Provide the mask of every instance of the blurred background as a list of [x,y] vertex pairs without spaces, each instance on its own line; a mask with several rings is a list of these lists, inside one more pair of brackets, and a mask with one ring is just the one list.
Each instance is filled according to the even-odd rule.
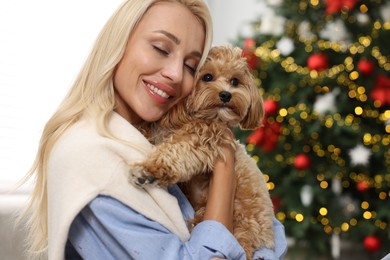
[[389,200],[390,174],[390,62],[390,1],[374,0],[327,0],[323,1],[269,0],[265,3],[271,9],[251,21],[251,33],[237,37],[236,44],[243,47],[250,66],[253,70],[264,98],[266,115],[263,121],[264,126],[251,132],[236,131],[237,136],[247,144],[247,148],[265,174],[273,201],[276,216],[285,226],[290,241],[289,258],[297,259],[380,259],[390,252],[390,230],[389,226],[390,212]]
[[[243,142],[264,173],[274,204],[276,216],[285,226],[290,248],[285,259],[381,259],[390,252],[390,208],[389,203],[390,189],[390,71],[390,1],[386,0],[222,0],[208,0],[214,21],[214,44],[232,44],[242,47],[265,101],[264,127],[251,131],[236,130],[236,136]],[[15,185],[28,170],[33,161],[43,127],[69,88],[100,29],[122,0],[70,0],[66,1],[40,0],[0,0],[0,234],[10,234],[0,239],[0,254],[2,259],[23,259],[19,252],[24,233],[13,226],[14,211],[22,207],[30,190],[29,183],[15,190]]]

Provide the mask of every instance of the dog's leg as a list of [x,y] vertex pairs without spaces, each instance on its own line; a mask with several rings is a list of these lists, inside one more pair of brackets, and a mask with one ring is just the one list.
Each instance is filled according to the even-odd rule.
[[175,183],[189,180],[192,176],[202,172],[203,169],[207,169],[207,165],[205,163],[207,159],[202,152],[192,149],[186,142],[182,141],[180,142],[165,142],[157,147],[144,162],[134,164],[131,168],[130,181],[142,186],[146,184],[153,183],[163,186]]
[[244,249],[248,257],[252,256],[254,250],[261,247],[274,248],[274,242],[273,221],[274,215],[272,203],[262,172],[258,168],[256,162],[246,153],[245,148],[242,146],[236,150],[236,163],[237,187],[234,208],[234,234],[237,239]]
[[202,173],[209,172],[212,170],[215,161],[217,157],[223,157],[220,147],[220,135],[215,135],[211,133],[204,134],[199,134],[199,132],[195,131],[196,127],[188,127],[175,132],[171,137],[155,147],[155,148],[145,161],[131,165],[129,181],[140,186],[153,183],[162,186],[179,182],[184,182],[190,180],[192,176]]

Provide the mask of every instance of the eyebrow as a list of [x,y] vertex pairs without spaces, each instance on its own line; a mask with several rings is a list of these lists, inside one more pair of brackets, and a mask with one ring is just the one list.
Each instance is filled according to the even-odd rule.
[[[171,33],[167,31],[163,30],[158,30],[154,31],[156,33],[160,33],[164,35],[170,39],[176,44],[179,45],[181,42],[181,40],[177,37]],[[202,56],[202,54],[201,53],[197,51],[193,51],[192,53],[191,51],[191,55],[201,58]]]
[[158,33],[159,33],[163,34],[173,41],[175,44],[179,45],[181,41],[176,36],[171,33],[164,30],[158,30],[153,32]]

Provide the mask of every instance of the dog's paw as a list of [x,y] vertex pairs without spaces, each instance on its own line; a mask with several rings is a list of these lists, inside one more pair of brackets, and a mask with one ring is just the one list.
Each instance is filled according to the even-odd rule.
[[134,165],[129,171],[129,178],[128,178],[130,183],[142,187],[148,185],[156,184],[156,178],[149,173],[145,168],[139,165]]

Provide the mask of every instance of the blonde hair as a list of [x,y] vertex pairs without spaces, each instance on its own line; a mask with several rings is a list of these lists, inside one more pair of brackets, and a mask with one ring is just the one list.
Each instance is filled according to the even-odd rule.
[[115,139],[108,129],[107,124],[115,105],[113,79],[115,69],[124,54],[128,38],[137,23],[151,6],[159,2],[172,2],[179,3],[185,6],[196,16],[203,26],[205,31],[205,40],[203,54],[199,67],[203,64],[211,46],[212,40],[212,29],[211,18],[207,6],[203,0],[125,0],[118,8],[107,22],[98,36],[92,49],[69,92],[53,115],[48,121],[44,128],[35,160],[30,170],[23,180],[24,182],[31,178],[35,177],[35,186],[27,208],[21,218],[26,220],[27,232],[27,249],[32,258],[40,258],[46,256],[48,231],[47,206],[47,164],[50,153],[55,143],[66,130],[84,115],[93,116],[96,120],[97,128],[100,134]]

